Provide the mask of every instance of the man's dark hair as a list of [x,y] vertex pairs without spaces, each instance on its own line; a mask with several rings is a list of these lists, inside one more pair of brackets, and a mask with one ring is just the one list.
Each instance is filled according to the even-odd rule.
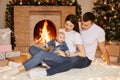
[[86,12],[83,16],[82,20],[85,22],[90,21],[94,22],[96,17],[95,16],[92,12]]

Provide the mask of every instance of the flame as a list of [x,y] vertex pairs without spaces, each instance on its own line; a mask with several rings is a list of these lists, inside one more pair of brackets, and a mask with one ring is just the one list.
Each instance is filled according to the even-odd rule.
[[44,44],[49,41],[50,41],[49,34],[48,36],[49,32],[47,29],[47,25],[48,26],[47,20],[45,20],[42,30],[40,29],[39,35],[42,36],[37,40],[35,40],[35,43],[39,43]]

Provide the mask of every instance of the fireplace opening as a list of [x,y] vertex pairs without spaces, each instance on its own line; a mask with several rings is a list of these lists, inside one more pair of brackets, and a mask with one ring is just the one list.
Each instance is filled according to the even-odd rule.
[[49,20],[43,20],[39,21],[35,26],[34,29],[34,44],[44,44],[52,39],[56,37],[56,32],[57,32],[55,24],[51,21]]

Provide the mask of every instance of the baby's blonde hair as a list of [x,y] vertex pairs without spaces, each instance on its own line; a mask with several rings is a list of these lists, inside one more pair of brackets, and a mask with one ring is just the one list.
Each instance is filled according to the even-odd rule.
[[62,32],[58,32],[57,35],[58,36],[60,34],[64,35],[64,36],[66,35]]

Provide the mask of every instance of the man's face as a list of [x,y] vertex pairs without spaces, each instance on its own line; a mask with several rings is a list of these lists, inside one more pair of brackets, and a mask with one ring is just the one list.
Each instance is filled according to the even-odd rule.
[[92,21],[88,21],[84,22],[82,19],[81,23],[81,27],[83,30],[87,30],[88,29],[92,26],[93,22]]

